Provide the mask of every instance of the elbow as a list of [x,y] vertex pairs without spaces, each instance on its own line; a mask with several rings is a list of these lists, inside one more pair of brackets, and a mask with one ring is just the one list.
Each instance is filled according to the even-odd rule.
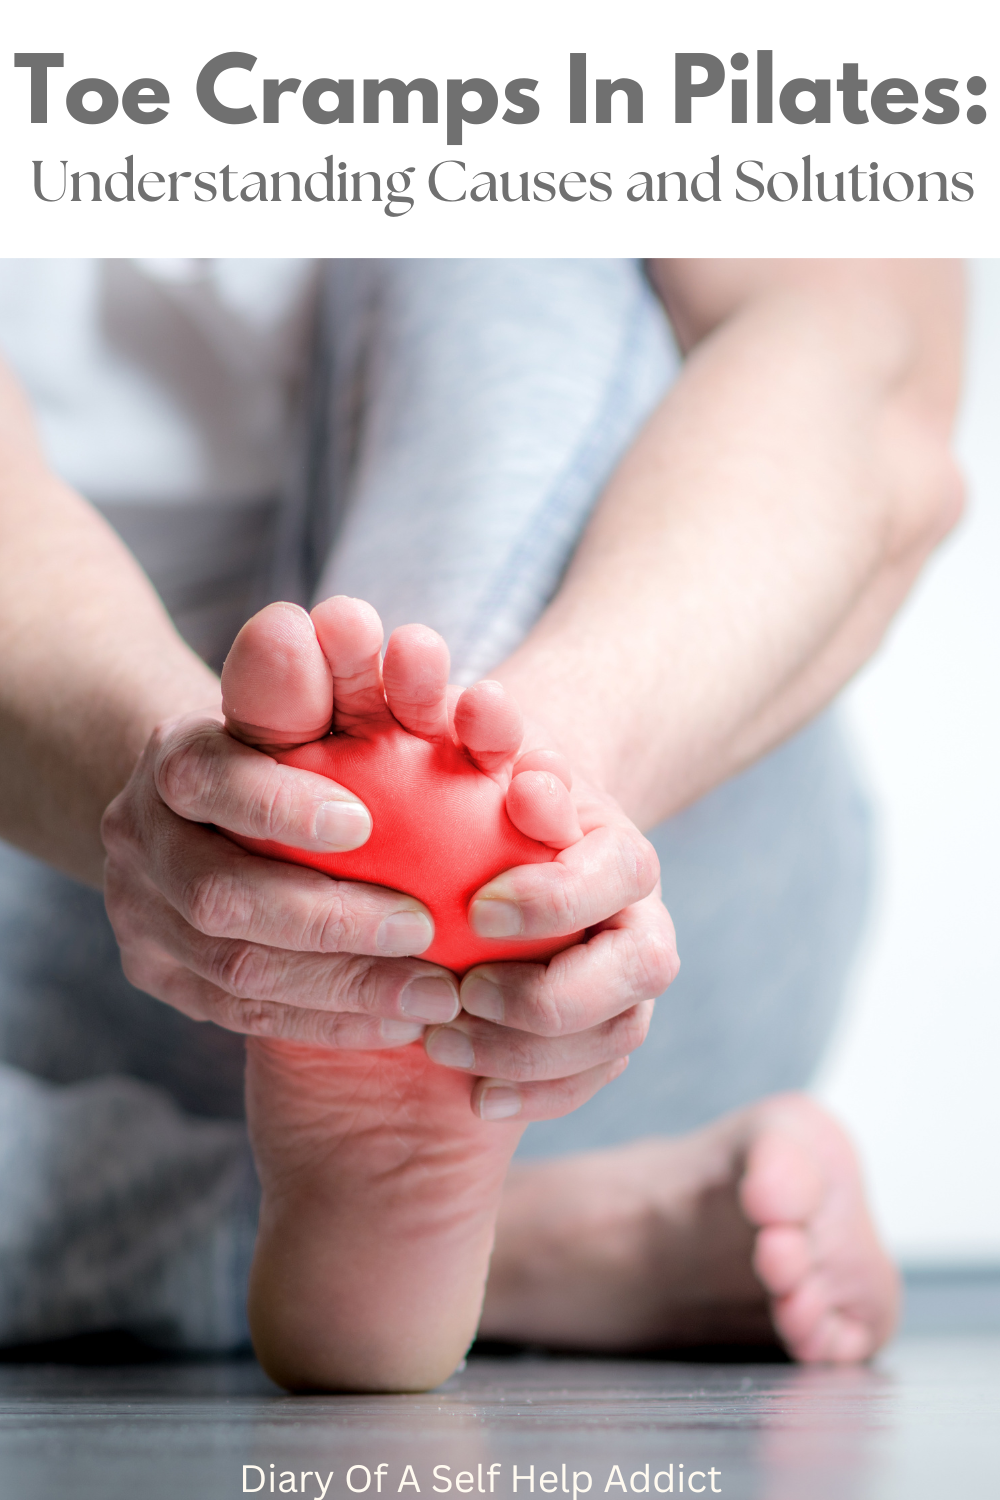
[[947,435],[925,429],[919,432],[911,430],[905,449],[897,458],[890,486],[892,501],[889,508],[890,523],[887,529],[885,550],[887,563],[920,567],[962,520],[966,502],[966,483]]

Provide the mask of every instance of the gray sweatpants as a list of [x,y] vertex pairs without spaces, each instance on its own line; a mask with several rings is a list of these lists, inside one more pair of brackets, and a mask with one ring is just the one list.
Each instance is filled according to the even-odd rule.
[[[280,594],[347,592],[373,601],[388,628],[415,619],[440,629],[452,649],[456,681],[475,681],[516,645],[551,596],[607,475],[677,369],[669,332],[637,266],[630,262],[331,262],[321,310],[323,351],[300,498],[286,510]],[[158,1344],[191,1349],[233,1349],[246,1341],[244,1296],[257,1207],[256,1184],[241,1117],[242,1040],[185,1018],[127,985],[99,896],[0,845],[0,1341],[8,1343],[109,1327],[128,1328]],[[768,758],[653,832],[684,965],[626,1075],[571,1117],[528,1128],[522,1155],[559,1153],[694,1127],[730,1107],[809,1080],[833,1020],[859,932],[867,890],[868,840],[865,807],[834,722],[826,716]]]

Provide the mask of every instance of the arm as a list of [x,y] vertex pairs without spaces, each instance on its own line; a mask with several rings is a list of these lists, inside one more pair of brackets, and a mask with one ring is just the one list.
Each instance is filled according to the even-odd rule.
[[[329,781],[287,768],[228,737],[223,728],[218,680],[179,637],[144,574],[110,527],[44,464],[26,402],[7,372],[0,368],[0,753],[0,835],[68,873],[105,890],[129,979],[190,1015],[261,1035],[286,1031],[330,1045],[379,1046],[413,1040],[422,1030],[400,1007],[405,982],[431,966],[389,957],[426,948],[431,930],[422,907],[411,898],[250,857],[207,825],[278,838],[306,848],[353,847],[364,839],[338,829],[337,810],[358,800]],[[402,939],[397,926],[380,938],[383,920],[406,912]],[[111,858],[101,840],[102,816]]]
[[[612,476],[556,598],[523,644],[495,674],[588,779],[575,789],[584,827],[599,828],[602,807],[618,805],[642,827],[658,823],[765,753],[821,710],[874,650],[925,560],[960,514],[961,484],[948,448],[959,378],[961,279],[957,266],[946,262],[658,262],[650,269],[688,357],[682,372]],[[642,869],[643,849],[610,813],[616,853],[596,880],[587,837],[546,867],[506,873],[479,894],[515,906],[525,934],[544,933],[556,912],[577,926],[594,921],[593,902],[615,865],[624,878]],[[558,962],[545,970],[495,970],[505,1020],[514,1027],[559,1036],[562,1025],[579,1025],[572,984],[560,990]],[[655,951],[657,905],[649,899],[628,909],[633,932],[605,933],[604,994],[643,992],[635,958]],[[462,1003],[474,1015],[497,1016],[498,1002],[488,1010],[466,980]]]
[[684,370],[610,481],[556,600],[498,675],[530,713],[550,728],[569,755],[646,827],[670,815],[786,738],[826,704],[872,653],[926,558],[960,513],[961,485],[948,445],[959,380],[961,279],[953,262],[655,262],[650,271],[688,356]]
[[28,405],[7,372],[0,368],[0,550],[4,584],[0,597],[0,749],[5,772],[0,782],[0,835],[84,881],[101,885],[105,853],[100,837],[100,818],[108,802],[124,785],[154,725],[166,717],[198,709],[217,710],[219,688],[213,674],[180,640],[143,573],[110,527],[92,509],[47,469],[36,441]]
[[[425,1032],[424,990],[406,994],[409,981],[437,974],[460,1006],[455,978],[416,957],[429,944],[433,930],[424,907],[409,896],[247,854],[215,828],[321,851],[356,847],[365,840],[355,815],[343,829],[337,809],[361,806],[353,795],[326,779],[284,765],[224,732],[218,680],[180,639],[146,578],[110,527],[44,464],[25,400],[0,367],[0,753],[0,835],[104,891],[128,979],[186,1014],[252,1035],[284,1037],[321,1046],[374,1048],[407,1044]],[[644,965],[637,985],[612,956],[619,987],[608,986],[600,957],[581,953],[568,979],[577,1001],[573,1030],[588,1037],[512,1043],[502,1026],[480,1028],[481,1072],[556,1080],[534,1087],[526,1106],[536,1113],[559,1113],[577,1103],[607,1077],[607,1065],[641,1040],[650,1007],[635,1004],[663,986]],[[595,881],[599,920],[607,917],[655,883],[655,860],[623,890],[611,859]],[[672,955],[661,908],[653,928],[668,960]]]

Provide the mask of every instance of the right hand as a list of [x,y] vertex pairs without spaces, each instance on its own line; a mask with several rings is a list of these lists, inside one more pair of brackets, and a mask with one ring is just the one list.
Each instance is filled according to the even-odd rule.
[[459,1012],[458,985],[452,973],[414,957],[431,944],[434,924],[418,900],[377,886],[334,879],[316,871],[246,853],[218,829],[315,850],[352,849],[366,843],[372,824],[366,808],[346,789],[324,778],[284,765],[226,733],[221,716],[189,715],[157,727],[126,786],[104,813],[102,834],[108,854],[105,883],[106,904],[129,981],[189,1016],[249,1035],[276,1037],[325,1047],[370,1048],[403,1046],[421,1036],[426,1025],[447,1023]]

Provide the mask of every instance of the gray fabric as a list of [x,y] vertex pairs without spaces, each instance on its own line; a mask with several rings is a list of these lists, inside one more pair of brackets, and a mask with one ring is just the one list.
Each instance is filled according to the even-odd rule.
[[[252,492],[239,578],[257,588],[272,546],[287,578],[372,599],[389,627],[413,619],[435,625],[451,643],[458,680],[478,677],[514,646],[552,593],[605,477],[677,367],[665,321],[633,262],[332,262],[325,271],[322,362],[314,392],[314,438],[301,465],[304,482],[271,529]],[[247,1337],[242,1310],[257,1194],[240,1114],[241,1041],[185,1019],[126,984],[99,898],[9,849],[0,851],[0,1152],[0,1342],[117,1324],[181,1348],[234,1347]],[[865,903],[867,846],[864,808],[836,729],[828,717],[764,762],[654,833],[685,967],[657,1015],[649,1042],[620,1081],[574,1117],[529,1129],[524,1152],[562,1151],[695,1124],[732,1105],[809,1079],[831,1023]],[[86,450],[94,494],[117,519],[178,611],[224,573],[184,570],[200,549],[171,535],[162,473],[151,495],[112,493],[92,471],[101,449]],[[232,624],[224,609],[206,626],[203,649],[217,660]],[[175,522],[183,532],[195,514],[186,495]],[[143,520],[122,507],[154,501]],[[114,412],[98,414],[113,445]],[[26,370],[45,373],[36,349]]]
[[179,631],[190,646],[217,671],[221,671],[225,656],[243,623],[273,598],[275,562],[283,520],[281,500],[276,496],[247,501],[210,501],[182,506],[167,503],[105,501],[98,507],[141,563]]

